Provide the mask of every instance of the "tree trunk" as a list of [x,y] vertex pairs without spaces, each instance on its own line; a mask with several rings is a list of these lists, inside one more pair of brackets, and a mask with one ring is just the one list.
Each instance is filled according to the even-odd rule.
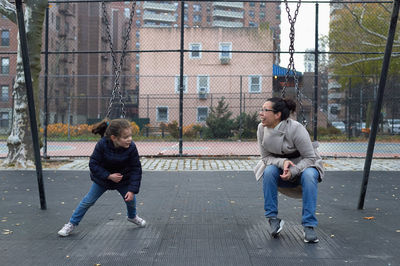
[[[25,167],[33,164],[34,155],[32,138],[30,129],[28,103],[27,98],[26,87],[23,69],[23,64],[20,43],[18,40],[18,48],[16,74],[16,78],[13,91],[14,105],[12,126],[11,133],[7,140],[8,152],[7,156],[2,165],[10,166]],[[41,70],[41,64],[40,60],[41,54],[42,34],[45,11],[48,4],[47,0],[25,0],[24,10],[25,24],[31,71],[35,102],[37,120],[39,121],[38,110],[39,74]]]

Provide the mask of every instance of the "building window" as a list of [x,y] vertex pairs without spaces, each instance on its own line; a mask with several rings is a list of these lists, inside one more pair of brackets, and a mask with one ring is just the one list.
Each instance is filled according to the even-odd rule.
[[259,75],[252,75],[250,76],[249,77],[249,93],[260,93],[261,91],[261,76]]
[[255,12],[252,10],[249,11],[249,16],[252,18],[256,17],[255,16]]
[[253,1],[249,2],[249,6],[252,7],[256,6],[255,5],[255,3],[256,2]]
[[[179,89],[180,83],[180,76],[175,76],[175,92],[178,93],[180,92],[180,87]],[[183,78],[183,92],[186,93],[187,91],[187,89],[188,79],[186,75],[184,75]]]
[[0,100],[3,102],[8,102],[9,100],[9,86],[7,85],[2,85],[1,88],[1,98]]
[[169,107],[161,106],[156,108],[156,121],[159,122],[168,122],[169,115],[168,108]]
[[1,74],[9,74],[9,58],[7,57],[3,57],[5,58],[1,58]]
[[201,5],[198,4],[194,4],[193,7],[193,11],[196,12],[201,12]]
[[222,58],[232,58],[232,52],[231,54],[232,48],[232,43],[220,43],[219,46],[219,50],[221,51],[219,55],[221,59]]
[[249,23],[249,27],[257,27],[258,26],[257,23],[253,22],[255,21],[250,21]]
[[192,43],[189,45],[189,49],[192,51],[189,53],[191,59],[197,59],[201,58],[201,43]]
[[128,8],[124,8],[124,14],[125,18],[130,18],[130,9]]
[[0,127],[4,128],[8,128],[9,124],[9,113],[7,112],[1,112],[0,115]]
[[265,8],[266,7],[266,3],[264,2],[260,2],[260,6],[261,8]]
[[338,115],[340,112],[339,108],[336,104],[335,106],[331,106],[330,110],[331,114],[336,115]]
[[208,116],[208,107],[197,107],[197,122],[205,122]]
[[136,10],[136,15],[137,17],[141,17],[141,10],[139,9]]
[[265,17],[265,12],[260,12],[259,15],[260,19],[264,19]]
[[10,37],[9,30],[2,30],[1,35],[1,46],[9,46],[10,42]]
[[196,22],[201,22],[202,18],[201,15],[194,15],[193,17],[193,21]]
[[205,75],[201,75],[197,76],[197,87],[198,93],[208,93],[209,91],[209,76]]

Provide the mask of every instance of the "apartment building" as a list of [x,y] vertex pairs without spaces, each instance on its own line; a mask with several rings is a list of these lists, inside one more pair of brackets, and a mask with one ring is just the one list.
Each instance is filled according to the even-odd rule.
[[[102,2],[90,2],[77,3],[53,3],[49,6],[48,81],[48,97],[49,123],[81,123],[92,122],[105,117],[116,80],[113,59],[109,54],[111,38],[116,60],[118,66],[125,38],[124,33],[128,27],[133,2],[107,2],[105,13],[102,7]],[[272,37],[272,47],[268,50],[279,50],[280,42],[280,3],[250,2],[200,1],[185,1],[184,8],[184,25],[186,29],[197,28],[264,28]],[[181,22],[181,6],[179,1],[136,1],[129,38],[126,49],[128,52],[122,65],[120,81],[121,92],[124,96],[126,116],[130,118],[139,118],[139,93],[140,89],[139,82],[142,67],[139,63],[142,53],[134,52],[143,50],[141,36],[141,28],[167,27],[179,29]],[[17,52],[16,39],[9,37],[16,35],[10,27],[14,25],[5,18],[0,18],[0,26],[3,30],[2,35],[2,69],[6,70],[15,71],[16,58],[8,52]],[[6,125],[11,115],[7,110],[11,110],[11,98],[12,78],[15,74],[10,73],[7,77],[11,77],[8,81],[2,73],[2,101],[0,107],[9,109],[0,109],[0,124]],[[43,94],[44,80],[42,74],[40,85]],[[242,50],[251,50],[251,47],[241,46]],[[279,57],[275,56],[274,63],[279,62]],[[44,42],[45,35],[43,33],[43,52],[45,48]],[[42,56],[42,70],[45,64]],[[104,18],[104,14],[108,16],[108,22]],[[40,97],[41,101],[42,107],[44,97]],[[8,85],[8,101],[6,90]],[[121,106],[116,105],[116,110]]]
[[[193,50],[184,57],[184,66],[183,88],[184,96],[184,125],[204,123],[212,107],[214,108],[223,97],[233,118],[239,115],[240,111],[248,113],[253,113],[258,111],[267,98],[272,97],[272,77],[273,55],[269,53],[252,54],[232,53],[233,50],[249,49],[255,51],[270,50],[273,46],[273,40],[270,32],[256,28],[190,27],[185,32],[185,49]],[[139,116],[143,118],[150,118],[150,125],[157,126],[162,122],[167,123],[179,120],[179,101],[180,79],[179,56],[173,53],[145,53],[140,56],[140,69],[139,96],[142,100],[139,110]],[[140,29],[142,49],[149,50],[174,49],[180,45],[180,29],[174,28],[161,28],[149,27]],[[200,47],[205,50],[220,50],[220,53],[205,53],[201,51]]]
[[[75,57],[75,65],[63,70],[70,74],[69,89],[61,95],[62,86],[54,90],[55,98],[62,98],[66,99],[54,113],[52,122],[66,122],[65,117],[69,117],[71,123],[91,122],[105,117],[115,85],[115,74],[112,57],[108,53],[100,54],[69,54],[65,57]],[[184,7],[184,18],[185,28],[200,27],[232,28],[243,27],[265,28],[272,36],[272,46],[270,50],[280,50],[280,3],[249,2],[185,1]],[[131,23],[131,30],[127,44],[126,50],[130,52],[126,56],[121,72],[120,82],[121,92],[124,96],[126,116],[132,118],[139,117],[140,99],[139,94],[140,90],[139,79],[143,66],[138,63],[142,54],[133,51],[143,50],[141,36],[141,28],[156,27],[179,28],[181,23],[181,6],[178,1],[136,1],[135,9]],[[107,2],[105,13],[100,3],[63,4],[72,11],[74,22],[72,28],[76,27],[75,31],[70,31],[71,39],[75,39],[76,51],[108,51],[110,48],[107,30],[107,22],[114,50],[122,50],[125,38],[124,34],[128,26],[132,8],[132,2]],[[58,12],[61,20],[68,19],[62,13]],[[116,53],[115,58],[119,64],[120,53]],[[274,56],[274,63],[279,62],[279,56]],[[250,47],[243,46],[242,50],[251,50]],[[72,51],[72,43],[67,48]],[[108,18],[108,22],[104,18],[104,13]],[[118,109],[119,105],[115,103],[114,107]],[[69,114],[63,117],[58,114]],[[167,49],[165,46],[159,49]],[[118,115],[118,110],[114,113]]]
[[[281,13],[280,2],[275,3],[267,2],[236,2],[214,1],[185,1],[184,8],[184,27],[255,27],[264,26],[269,28],[273,35],[274,40],[277,50],[280,46],[280,33]],[[180,26],[181,18],[181,7],[178,2],[158,1],[138,1],[137,6],[137,23],[144,26],[163,27],[176,27]]]
[[3,16],[0,16],[0,32],[1,36],[0,45],[0,87],[1,91],[0,98],[0,134],[7,134],[9,131],[11,126],[12,106],[12,90],[16,74],[16,53],[18,44],[16,38],[12,38],[12,36],[17,36],[18,32],[18,28],[16,24],[13,23]]
[[[48,55],[48,93],[47,97],[48,101],[48,115],[49,123],[58,123],[56,122],[68,123],[70,118],[74,117],[71,110],[75,110],[73,98],[75,96],[78,85],[75,75],[78,71],[77,56],[67,52],[74,52],[78,50],[78,35],[77,5],[69,3],[58,3],[49,7],[49,15],[48,50],[53,53]],[[45,50],[45,29],[44,27],[42,50]],[[44,88],[44,80],[42,75],[41,82],[41,88]],[[45,70],[45,62],[42,61],[42,69]],[[42,90],[40,99],[44,99]]]

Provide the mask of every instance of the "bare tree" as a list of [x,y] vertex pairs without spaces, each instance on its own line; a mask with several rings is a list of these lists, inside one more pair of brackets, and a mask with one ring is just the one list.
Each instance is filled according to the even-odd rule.
[[[18,39],[18,50],[17,57],[16,76],[13,93],[14,101],[13,117],[11,133],[7,140],[8,152],[7,156],[2,165],[22,167],[26,167],[33,164],[34,154],[29,121],[27,96],[23,68],[23,64],[19,38]],[[48,4],[48,0],[24,0],[24,16],[30,63],[35,101],[38,104],[39,78],[39,74],[41,70],[40,56],[41,52],[43,23],[45,15],[45,11]],[[16,24],[16,10],[14,5],[5,0],[0,0],[0,14],[5,16]],[[38,108],[36,112],[38,118]]]

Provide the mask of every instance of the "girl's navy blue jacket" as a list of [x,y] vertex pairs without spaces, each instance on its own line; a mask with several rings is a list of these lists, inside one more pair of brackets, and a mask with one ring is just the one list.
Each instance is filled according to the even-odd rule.
[[[94,150],[90,158],[89,164],[91,180],[97,184],[107,189],[116,189],[123,186],[128,186],[128,191],[132,192],[136,194],[139,192],[142,175],[142,170],[138,152],[136,146],[133,141],[128,148],[119,147],[115,147],[111,139],[103,137],[96,145]],[[120,173],[124,176],[118,184],[106,178],[113,173]]]

